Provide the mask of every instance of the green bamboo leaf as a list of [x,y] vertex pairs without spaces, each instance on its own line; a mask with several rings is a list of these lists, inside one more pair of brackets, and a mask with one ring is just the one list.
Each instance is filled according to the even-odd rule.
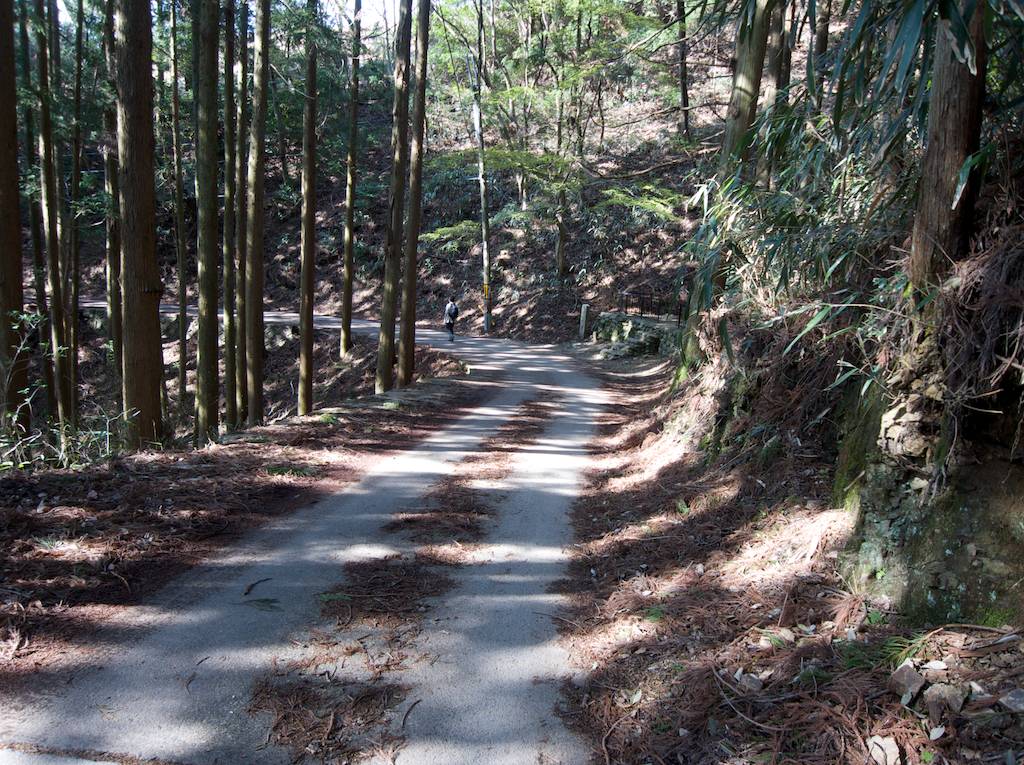
[[817,326],[825,317],[829,315],[832,310],[831,306],[826,306],[817,312],[792,341],[788,344],[783,353],[788,354],[793,347],[807,334]]

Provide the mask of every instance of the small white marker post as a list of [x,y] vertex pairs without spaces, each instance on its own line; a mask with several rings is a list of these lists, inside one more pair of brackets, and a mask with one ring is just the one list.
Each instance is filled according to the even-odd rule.
[[589,311],[589,304],[581,304],[581,310],[579,332],[579,337],[581,340],[585,339],[586,335],[587,320]]

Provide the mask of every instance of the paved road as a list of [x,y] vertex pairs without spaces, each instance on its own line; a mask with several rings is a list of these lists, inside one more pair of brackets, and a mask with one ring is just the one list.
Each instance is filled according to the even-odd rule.
[[[453,346],[441,332],[419,330],[418,340],[456,353],[474,368],[492,368],[504,378],[498,395],[409,451],[381,459],[359,482],[330,498],[256,531],[209,562],[176,579],[145,604],[130,608],[103,637],[103,652],[66,678],[60,692],[20,698],[0,697],[0,746],[31,745],[52,755],[27,754],[1,747],[0,765],[65,765],[153,758],[192,765],[283,765],[293,760],[283,748],[265,747],[269,721],[246,713],[253,681],[266,673],[274,656],[288,653],[291,638],[317,622],[317,594],[339,582],[342,563],[400,552],[402,542],[380,530],[393,512],[410,505],[514,414],[519,404],[546,389],[559,392],[558,407],[539,440],[516,454],[493,528],[474,565],[456,570],[457,587],[432,606],[420,645],[439,660],[411,667],[400,679],[413,687],[404,706],[421,699],[409,717],[398,765],[587,763],[590,749],[564,728],[555,712],[559,685],[570,671],[550,616],[560,603],[547,589],[564,571],[569,509],[589,460],[586,449],[604,399],[596,382],[556,348],[485,338],[461,338]],[[258,596],[276,600],[280,610],[268,611],[243,605],[245,586],[260,579]],[[268,314],[267,323],[292,323],[295,314]],[[337,319],[319,317],[318,326],[337,327]],[[357,321],[357,331],[373,332],[374,324]]]

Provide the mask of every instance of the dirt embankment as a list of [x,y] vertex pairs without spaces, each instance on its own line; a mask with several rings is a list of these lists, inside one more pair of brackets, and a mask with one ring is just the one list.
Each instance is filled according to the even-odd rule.
[[1011,761],[1024,749],[1024,717],[1013,709],[1024,663],[1022,633],[1004,625],[940,625],[928,632],[901,627],[897,613],[849,588],[836,571],[836,558],[852,532],[849,513],[830,504],[835,453],[833,427],[810,418],[777,415],[799,409],[799,386],[777,369],[767,376],[751,375],[748,359],[745,373],[724,362],[712,363],[678,388],[669,364],[639,368],[635,361],[607,366],[605,382],[615,398],[597,443],[598,465],[573,513],[577,539],[570,576],[563,585],[573,601],[562,632],[586,681],[567,687],[569,722],[591,738],[599,762],[620,763],[680,762],[917,763]]

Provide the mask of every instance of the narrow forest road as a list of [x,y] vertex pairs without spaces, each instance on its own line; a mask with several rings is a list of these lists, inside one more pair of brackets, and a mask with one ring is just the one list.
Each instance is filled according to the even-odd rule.
[[[495,339],[461,337],[452,345],[442,332],[420,329],[417,340],[455,354],[476,370],[492,369],[503,379],[495,396],[407,452],[383,457],[356,483],[337,494],[264,527],[174,581],[146,603],[126,609],[124,617],[100,634],[102,654],[68,676],[43,676],[35,696],[11,698],[0,688],[0,765],[35,765],[155,760],[193,765],[292,763],[293,753],[268,743],[269,717],[247,714],[253,683],[270,670],[272,660],[293,648],[292,639],[319,622],[319,594],[344,580],[343,564],[374,559],[409,549],[400,538],[381,529],[397,511],[410,506],[514,415],[522,402],[553,392],[555,402],[541,436],[511,455],[511,473],[494,497],[495,519],[470,565],[454,569],[455,588],[431,603],[417,646],[433,660],[415,663],[397,679],[412,689],[398,710],[406,740],[395,761],[401,765],[479,763],[516,765],[589,762],[590,748],[565,729],[556,713],[560,684],[571,673],[551,616],[561,604],[549,587],[563,575],[570,532],[567,515],[589,460],[587,449],[604,398],[597,382],[557,348]],[[267,313],[267,323],[294,323],[295,314]],[[337,318],[317,317],[318,327],[337,327]],[[374,331],[372,322],[358,322],[357,331]]]

